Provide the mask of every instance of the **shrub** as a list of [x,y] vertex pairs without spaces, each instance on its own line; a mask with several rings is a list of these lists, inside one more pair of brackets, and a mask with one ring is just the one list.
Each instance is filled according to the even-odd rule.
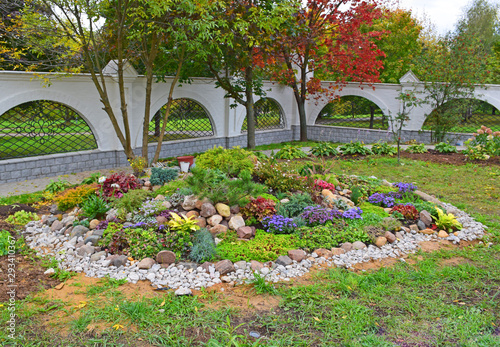
[[262,223],[267,232],[275,234],[290,234],[294,231],[297,226],[292,218],[288,218],[281,215],[274,215],[272,216],[263,218]]
[[86,199],[95,193],[97,189],[97,185],[84,185],[69,189],[61,193],[54,199],[58,206],[58,210],[65,211],[74,207],[80,204]]
[[391,213],[395,212],[400,213],[403,217],[405,219],[410,220],[414,220],[418,219],[419,215],[419,214],[416,208],[411,204],[399,204],[397,205],[396,205],[392,208]]
[[363,210],[365,214],[375,214],[381,217],[382,218],[388,217],[389,215],[382,207],[378,206],[372,204],[367,202],[363,202],[359,207]]
[[107,247],[110,243],[112,241],[113,235],[122,230],[123,226],[122,224],[118,223],[110,222],[108,224],[103,232],[102,238],[98,241],[99,245]]
[[274,201],[269,199],[264,198],[259,196],[258,198],[250,198],[250,202],[242,208],[241,212],[242,212],[243,216],[248,218],[253,217],[259,221],[261,221],[266,217],[274,215],[276,212],[275,205],[276,205]]
[[118,210],[118,216],[124,216],[128,213],[133,212],[137,210],[141,207],[144,200],[151,195],[149,191],[145,191],[141,189],[142,190],[133,190],[126,193],[120,198],[114,198],[110,199],[112,207]]
[[306,224],[310,226],[322,225],[329,221],[331,222],[335,220],[340,218],[342,214],[339,210],[332,210],[319,206],[309,206],[304,209],[304,211],[301,215],[301,218],[305,220]]
[[311,149],[311,154],[318,157],[331,156],[336,156],[340,153],[339,152],[336,147],[336,146],[329,142],[322,142],[317,145]]
[[167,209],[166,206],[164,206],[162,201],[158,200],[145,200],[141,205],[138,212],[144,216],[146,217],[150,217],[158,214],[163,211]]
[[192,260],[198,263],[202,263],[206,261],[210,261],[214,259],[217,254],[216,247],[213,236],[211,234],[208,230],[203,228],[197,231],[194,235],[193,245],[190,252],[189,257]]
[[327,182],[323,180],[317,179],[314,182],[314,188],[315,190],[320,192],[325,189],[332,191],[332,192],[335,191],[335,185]]
[[204,169],[217,169],[231,176],[237,176],[241,171],[246,170],[252,172],[254,167],[254,156],[253,152],[237,147],[230,149],[225,149],[221,147],[215,147],[196,157],[196,167]]
[[90,219],[98,218],[103,216],[109,209],[108,205],[104,199],[94,194],[88,197],[81,205],[81,207],[84,216]]
[[372,151],[361,142],[357,141],[358,142],[352,142],[344,144],[339,147],[339,150],[345,155],[369,155],[373,154]]
[[160,195],[160,194],[165,196],[170,195],[174,193],[179,189],[179,190],[188,186],[188,183],[184,180],[180,179],[178,180],[174,180],[167,183],[158,189],[153,192],[154,196]]
[[426,149],[424,144],[414,144],[408,146],[405,151],[409,153],[416,154],[418,154],[427,153],[427,149]]
[[435,145],[435,150],[439,152],[440,153],[456,153],[457,151],[456,147],[447,143],[443,142],[441,142]]
[[133,175],[127,175],[123,173],[115,173],[105,179],[103,183],[99,187],[100,191],[100,195],[105,199],[109,199],[111,197],[116,197],[120,198],[126,193],[131,190],[140,188],[137,178]]
[[268,186],[277,192],[302,191],[312,191],[314,182],[313,178],[300,176],[289,172],[285,167],[280,164],[271,164],[270,160],[265,162],[259,162],[255,170],[256,176]]
[[178,170],[177,170],[173,168],[164,168],[154,167],[151,169],[152,175],[151,173],[150,181],[152,185],[164,185],[164,184],[174,180],[178,177]]
[[142,259],[148,257],[155,257],[157,253],[163,249],[161,241],[163,237],[163,234],[159,232],[156,227],[124,227],[124,232],[128,249],[126,253],[134,259]]
[[50,183],[45,187],[44,191],[49,192],[53,194],[63,191],[70,186],[70,183],[69,182],[65,180],[61,180],[61,178],[60,178],[56,181],[50,180]]
[[418,211],[419,213],[424,210],[425,210],[431,214],[433,216],[437,217],[438,215],[438,213],[436,209],[436,205],[433,203],[426,201],[416,201],[418,202],[413,202],[413,204]]
[[89,177],[85,178],[81,181],[81,184],[90,184],[99,183],[99,179],[101,176],[101,174],[97,172],[92,174]]
[[20,225],[24,225],[31,221],[35,221],[40,219],[39,218],[37,214],[33,212],[27,212],[23,210],[15,212],[13,215],[8,216],[5,220],[7,222],[11,224]]
[[493,132],[491,129],[484,126],[480,126],[482,127],[475,132],[472,138],[468,139],[464,144],[468,147],[464,152],[468,159],[473,160],[488,160],[492,156],[496,155],[500,155],[500,131]]
[[387,155],[391,156],[396,154],[397,152],[397,148],[388,144],[387,142],[380,142],[373,144],[371,150],[373,154],[382,155]]
[[292,159],[303,158],[307,157],[307,154],[301,149],[297,147],[291,146],[285,146],[285,147],[279,150],[274,156],[274,158],[279,159]]
[[356,205],[358,205],[364,197],[364,195],[359,187],[353,187],[352,190],[351,197],[350,195],[350,200]]
[[255,238],[248,241],[238,241],[235,233],[227,233],[223,241],[217,245],[217,251],[220,258],[224,259],[228,259],[234,262],[242,260],[248,261],[255,260],[263,262],[277,260],[275,259],[281,255],[287,255],[289,250],[296,249],[298,248],[298,239],[293,235],[277,235],[271,234],[257,228]]
[[301,193],[299,194],[293,194],[289,197],[289,201],[285,203],[280,203],[277,205],[277,209],[276,213],[285,217],[289,217],[290,218],[298,216],[302,213],[307,206],[313,205],[313,201],[311,197],[308,193]]

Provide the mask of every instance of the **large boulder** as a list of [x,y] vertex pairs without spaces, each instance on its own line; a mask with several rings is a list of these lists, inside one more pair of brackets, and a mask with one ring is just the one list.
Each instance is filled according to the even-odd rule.
[[216,272],[217,270],[220,274],[222,276],[235,271],[235,268],[233,264],[230,260],[226,259],[218,262],[214,265]]
[[288,256],[289,258],[298,262],[302,261],[302,260],[306,259],[307,255],[306,252],[300,249],[295,249],[297,250],[289,250],[288,252]]
[[230,207],[228,205],[221,203],[217,203],[215,206],[216,209],[218,213],[219,214],[224,217],[230,217],[231,213],[230,211]]
[[212,226],[218,225],[223,219],[224,218],[220,215],[216,214],[207,219],[207,223]]
[[253,237],[254,235],[254,231],[251,227],[245,226],[241,227],[239,227],[237,231],[237,236],[242,239],[249,239]]
[[245,222],[242,216],[236,215],[231,218],[228,224],[229,228],[233,230],[237,230],[241,227],[243,227],[245,226]]
[[184,200],[182,204],[182,208],[187,211],[188,211],[192,210],[196,208],[196,203],[198,200],[196,196],[194,195],[189,195],[184,197]]
[[157,263],[164,265],[171,265],[169,264],[175,263],[176,257],[175,253],[174,253],[170,251],[164,250],[162,251],[161,251],[157,254],[156,259]]
[[210,217],[216,214],[217,212],[216,208],[214,207],[212,203],[208,202],[206,202],[202,204],[200,210],[200,215],[205,218]]

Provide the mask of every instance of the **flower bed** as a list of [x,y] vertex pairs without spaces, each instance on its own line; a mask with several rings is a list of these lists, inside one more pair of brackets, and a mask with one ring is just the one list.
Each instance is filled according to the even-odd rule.
[[[246,165],[233,163],[230,170],[224,171],[225,164],[217,168],[198,167],[186,174],[156,172],[156,177],[168,177],[164,185],[154,187],[149,180],[139,180],[131,175],[116,174],[108,178],[100,178],[91,195],[86,195],[76,202],[77,206],[59,220],[54,215],[46,216],[39,222],[30,222],[26,228],[27,240],[42,253],[53,253],[67,269],[85,271],[88,276],[126,278],[132,282],[147,279],[157,286],[201,288],[223,281],[242,281],[252,277],[255,270],[272,281],[283,280],[303,274],[316,262],[348,267],[356,261],[391,256],[415,250],[418,241],[435,238],[444,238],[454,242],[481,236],[484,227],[453,207],[431,199],[410,183],[397,182],[392,184],[375,178],[339,175],[319,170],[313,175],[304,175],[303,163],[286,162],[278,163],[270,159],[254,159],[253,169],[249,167],[239,148],[238,153]],[[230,157],[232,150],[218,150],[212,155]],[[214,158],[213,163],[226,163]],[[211,163],[210,158],[204,158],[204,162]]]

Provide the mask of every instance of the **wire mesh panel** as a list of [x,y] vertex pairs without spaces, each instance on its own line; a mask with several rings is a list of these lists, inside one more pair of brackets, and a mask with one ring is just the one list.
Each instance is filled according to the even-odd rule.
[[21,104],[0,115],[0,159],[8,159],[77,151],[97,149],[97,144],[95,138],[90,128],[83,118],[70,108],[62,104],[45,100],[39,100]]
[[[283,129],[285,127],[284,114],[279,104],[275,100],[268,98],[262,98],[255,103],[254,106],[256,129],[257,131],[260,130]],[[247,131],[247,117],[245,117],[242,127],[242,133]]]
[[[212,123],[206,110],[197,102],[193,100],[181,98],[173,101],[166,125],[165,132],[163,140],[166,141],[213,136],[214,134]],[[154,116],[149,125],[149,131],[148,140],[150,143],[157,142],[162,128],[166,110],[165,104]]]
[[[500,111],[489,103],[480,100],[468,99],[459,99],[447,103],[438,109],[433,111],[426,119],[423,126],[423,130],[429,130],[436,134],[437,137],[446,133],[474,133],[483,125],[495,131],[500,131]],[[439,137],[435,139],[440,141]]]
[[337,100],[328,103],[322,110],[316,120],[315,124],[320,125],[325,125],[343,127],[365,128],[372,129],[388,129],[388,120],[377,105],[371,101],[365,98],[357,96],[344,96]]

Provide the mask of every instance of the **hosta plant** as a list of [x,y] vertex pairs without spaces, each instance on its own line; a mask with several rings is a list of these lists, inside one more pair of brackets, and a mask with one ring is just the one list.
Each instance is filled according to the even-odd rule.
[[340,153],[339,152],[336,147],[336,146],[329,142],[322,142],[317,145],[311,149],[310,153],[317,157],[332,156],[336,156]]
[[387,155],[391,156],[397,154],[397,148],[388,144],[387,142],[381,142],[373,144],[371,149],[373,153],[373,154],[382,155]]
[[279,151],[273,156],[277,159],[292,159],[303,158],[307,157],[307,154],[301,149],[297,147],[290,146],[286,146]]
[[341,145],[338,149],[345,155],[369,155],[373,154],[373,152],[361,142],[357,141],[358,142],[352,142]]
[[427,149],[426,149],[424,144],[413,144],[415,145],[411,145],[406,148],[406,152],[414,154],[418,154],[427,153]]
[[435,145],[435,150],[440,153],[456,153],[457,151],[456,146],[454,146],[444,142],[441,142]]

